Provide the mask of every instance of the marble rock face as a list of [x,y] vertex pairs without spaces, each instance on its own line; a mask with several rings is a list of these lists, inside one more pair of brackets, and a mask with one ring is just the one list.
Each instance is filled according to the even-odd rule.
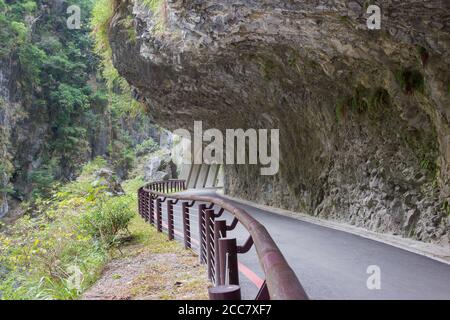
[[[204,128],[253,128],[280,128],[280,172],[274,176],[261,177],[258,167],[247,165],[225,167],[225,188],[227,193],[260,203],[308,213],[320,217],[348,222],[368,229],[402,235],[420,240],[448,244],[449,238],[450,186],[450,2],[433,0],[381,1],[381,30],[369,30],[367,26],[367,1],[322,0],[306,1],[245,0],[223,1],[166,0],[155,13],[137,0],[116,1],[117,8],[111,20],[109,36],[116,68],[136,89],[139,97],[148,107],[156,121],[166,129],[192,128],[194,120],[203,121]],[[134,32],[129,31],[122,22],[132,17]]]

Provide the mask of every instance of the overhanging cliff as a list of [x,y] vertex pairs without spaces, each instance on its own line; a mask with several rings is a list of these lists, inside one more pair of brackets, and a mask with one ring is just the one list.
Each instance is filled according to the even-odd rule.
[[366,8],[371,1],[264,1],[242,0],[228,1],[162,0],[148,1],[115,1],[115,13],[111,19],[109,36],[115,67],[136,89],[136,96],[145,103],[155,120],[168,129],[191,128],[194,120],[203,121],[205,126],[217,128],[280,128],[281,173],[272,177],[262,177],[255,166],[227,166],[225,187],[227,193],[265,204],[306,212],[321,217],[346,221],[368,229],[399,234],[421,240],[449,244],[450,209],[450,4],[445,1],[382,1],[382,30],[368,31]]

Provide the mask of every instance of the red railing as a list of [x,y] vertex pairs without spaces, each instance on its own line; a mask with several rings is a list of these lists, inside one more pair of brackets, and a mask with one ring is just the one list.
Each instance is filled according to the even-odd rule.
[[[138,194],[140,215],[147,221],[155,226],[159,232],[167,230],[169,239],[173,240],[177,237],[183,241],[186,249],[198,249],[200,262],[207,265],[208,277],[214,285],[209,291],[210,299],[240,299],[241,295],[239,284],[238,255],[246,253],[254,246],[261,266],[265,276],[265,280],[258,293],[256,300],[278,299],[285,300],[304,300],[308,298],[296,275],[288,264],[277,246],[263,225],[243,210],[218,197],[172,193],[186,190],[186,183],[182,180],[169,180],[167,181],[155,182],[139,189]],[[242,245],[238,245],[236,238],[228,238],[226,234],[236,228],[239,223],[249,232],[249,237]],[[181,203],[180,214],[182,232],[175,227],[175,206]],[[232,220],[228,225],[226,219],[219,219],[226,212],[232,215]],[[196,218],[197,238],[192,235],[193,218]],[[163,203],[165,203],[166,223],[163,222]],[[198,214],[193,213],[196,203],[198,208]]]

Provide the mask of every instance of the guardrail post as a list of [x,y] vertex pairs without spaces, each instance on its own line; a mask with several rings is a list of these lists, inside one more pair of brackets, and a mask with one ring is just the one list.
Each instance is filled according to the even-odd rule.
[[226,238],[222,239],[219,239],[220,275],[220,284],[223,285],[227,284],[232,285],[239,285],[238,261],[237,256],[237,245],[236,238]]
[[169,241],[174,240],[174,219],[173,204],[172,200],[168,200],[167,206],[168,222],[168,239],[171,240]]
[[208,289],[209,297],[210,300],[241,300],[241,291],[239,286],[235,285],[231,285],[227,286],[221,286],[213,287]]
[[162,232],[162,215],[161,211],[162,211],[161,199],[158,197],[156,200],[156,208],[157,230],[158,232]]
[[144,203],[143,218],[147,223],[148,219],[148,215],[149,207],[148,208],[149,202],[148,203],[149,196],[149,192],[144,192]]
[[206,233],[205,231],[206,243],[206,258],[208,275],[208,279],[211,280],[213,279],[213,262],[214,238],[213,240],[214,232],[213,228],[214,214],[214,210],[209,209],[211,210],[205,210],[205,227]]
[[141,217],[144,218],[145,204],[145,192],[142,190],[140,197],[141,201]]
[[219,245],[219,240],[222,238],[226,238],[226,220],[221,220],[215,219],[214,222],[214,260],[215,272],[214,277],[215,281],[215,285],[218,286],[220,285],[220,281],[221,273],[220,266]]
[[155,219],[154,215],[155,213],[155,209],[153,196],[154,195],[150,194],[149,201],[149,220],[150,224],[154,225],[155,223]]
[[205,263],[206,261],[206,234],[205,221],[206,223],[205,216],[205,211],[206,205],[201,203],[198,207],[199,231],[199,259],[200,263]]
[[138,212],[141,217],[142,215],[142,189],[139,189],[138,192]]
[[184,245],[185,249],[191,248],[191,239],[190,226],[189,207],[188,208],[189,203],[187,202],[183,202],[182,205],[182,213],[183,225],[184,241]]

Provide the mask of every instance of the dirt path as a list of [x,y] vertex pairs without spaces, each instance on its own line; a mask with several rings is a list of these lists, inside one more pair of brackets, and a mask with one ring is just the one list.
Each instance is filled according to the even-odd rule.
[[82,300],[129,300],[194,299],[207,299],[207,285],[206,272],[203,266],[198,263],[198,258],[188,251],[173,253],[156,253],[143,250],[141,245],[126,249],[126,255],[120,258],[115,259],[108,263],[100,279],[82,296]]

